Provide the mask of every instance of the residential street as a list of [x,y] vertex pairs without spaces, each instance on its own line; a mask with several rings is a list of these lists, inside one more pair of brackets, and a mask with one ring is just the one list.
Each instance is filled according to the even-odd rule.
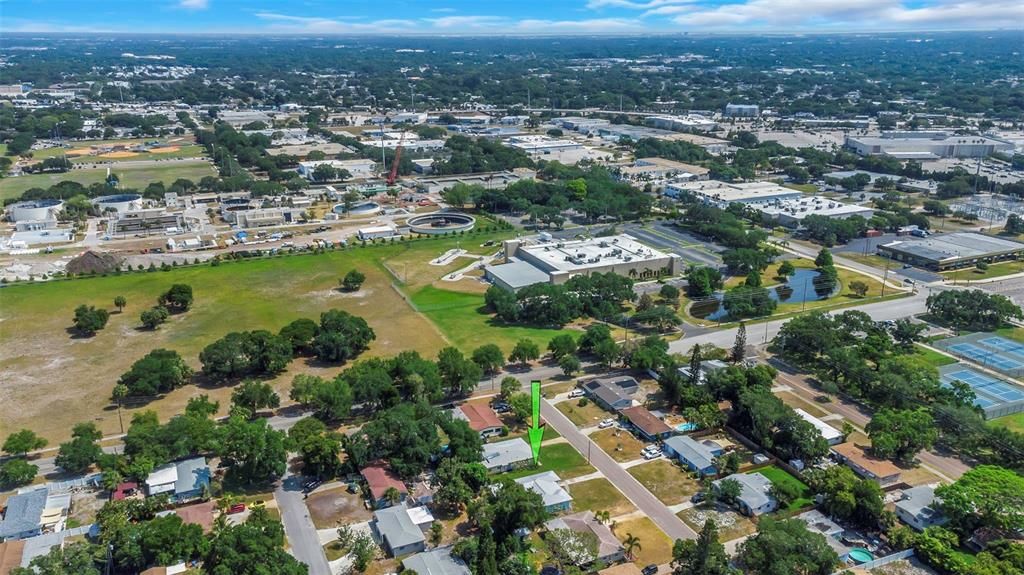
[[541,409],[542,418],[586,458],[589,454],[589,462],[598,470],[628,499],[674,541],[678,539],[697,539],[697,534],[671,511],[617,462],[595,445],[590,447],[591,440],[585,435],[564,415],[547,400],[542,400]]
[[291,553],[301,562],[309,566],[309,575],[331,575],[331,570],[319,541],[317,531],[310,517],[303,496],[300,476],[296,476],[288,472],[282,480],[274,493],[281,515],[287,539],[291,547]]

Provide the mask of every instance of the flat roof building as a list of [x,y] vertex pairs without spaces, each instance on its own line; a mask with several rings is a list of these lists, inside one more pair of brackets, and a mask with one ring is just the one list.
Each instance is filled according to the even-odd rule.
[[491,172],[422,178],[416,181],[417,186],[421,191],[431,194],[437,194],[459,184],[478,185],[488,189],[504,189],[509,185],[523,179],[534,179],[536,171],[525,168],[516,168],[510,171]]
[[324,165],[328,165],[338,170],[346,170],[350,174],[352,178],[368,178],[373,176],[376,169],[376,164],[373,160],[365,159],[353,159],[349,160],[325,160],[305,161],[299,162],[297,172],[302,176],[311,180],[314,178],[313,174],[317,166]]
[[507,146],[519,149],[531,154],[542,154],[559,151],[579,149],[583,147],[581,143],[566,139],[555,139],[545,135],[522,135],[508,138],[505,143]]
[[1013,152],[1014,144],[983,136],[952,135],[946,132],[936,131],[923,131],[921,132],[884,132],[879,136],[847,136],[844,146],[863,156],[872,155],[886,155],[901,159],[931,160],[941,158],[986,157],[995,152]]
[[[504,241],[505,264],[485,266],[485,277],[503,288],[513,290],[544,281],[555,284],[562,284],[577,275],[589,275],[593,273],[614,273],[640,279],[676,274],[682,264],[679,255],[664,253],[640,243],[631,236],[622,234],[614,236],[565,241],[539,241],[530,244],[521,239]],[[521,261],[538,271],[531,270],[520,263],[511,268],[505,267]]]
[[482,445],[482,463],[487,470],[492,473],[498,473],[510,471],[527,465],[533,461],[531,446],[521,437]]
[[957,232],[910,240],[899,240],[876,247],[879,254],[905,263],[935,271],[940,271],[973,266],[980,262],[990,263],[1018,259],[1024,256],[1024,243],[972,232]]
[[692,182],[674,182],[667,185],[665,194],[674,197],[687,194],[691,194],[705,203],[723,208],[734,202],[757,207],[790,200],[796,200],[805,196],[802,192],[784,187],[772,182],[765,181],[741,183],[732,183],[715,180]]
[[800,418],[814,426],[826,441],[831,445],[840,444],[843,440],[843,435],[840,431],[808,413],[800,408],[796,408],[795,411]]
[[619,168],[618,173],[620,178],[627,181],[636,182],[664,179],[678,179],[686,181],[699,180],[707,180],[710,172],[708,168],[656,157],[637,158],[632,165]]
[[782,225],[793,228],[798,227],[806,217],[813,215],[823,216],[832,219],[844,219],[854,216],[858,216],[868,219],[874,214],[874,209],[862,205],[844,203],[839,201],[821,196],[803,196],[803,197],[787,200],[781,200],[758,208],[766,217]]
[[760,113],[759,105],[737,104],[729,103],[725,106],[723,114],[730,117],[757,117]]

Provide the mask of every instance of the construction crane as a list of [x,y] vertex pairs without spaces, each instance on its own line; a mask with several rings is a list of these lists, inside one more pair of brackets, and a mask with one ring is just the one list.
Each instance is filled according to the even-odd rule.
[[405,131],[403,130],[401,134],[399,142],[396,148],[391,169],[386,181],[388,186],[393,186],[397,179],[399,163],[401,158],[402,148],[404,141]]

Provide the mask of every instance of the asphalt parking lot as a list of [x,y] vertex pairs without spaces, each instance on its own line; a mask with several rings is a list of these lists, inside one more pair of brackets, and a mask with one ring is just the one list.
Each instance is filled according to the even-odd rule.
[[624,226],[623,231],[644,243],[661,250],[674,253],[683,258],[686,262],[717,267],[723,266],[721,258],[717,255],[723,248],[704,242],[670,224],[659,222],[653,222],[645,226],[634,224]]

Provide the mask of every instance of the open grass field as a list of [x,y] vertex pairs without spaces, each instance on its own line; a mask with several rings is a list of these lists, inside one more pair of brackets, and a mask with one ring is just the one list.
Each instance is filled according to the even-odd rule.
[[602,420],[614,415],[598,406],[592,401],[587,399],[582,407],[579,399],[574,399],[556,403],[556,408],[578,427],[589,427],[597,424]]
[[625,541],[627,537],[631,535],[638,539],[641,548],[635,551],[632,560],[634,564],[641,568],[651,564],[662,565],[672,560],[672,551],[673,543],[665,533],[661,531],[653,521],[645,516],[639,518],[630,520],[615,524],[612,528],[614,534],[620,541]]
[[965,283],[976,280],[996,278],[1024,272],[1024,260],[990,264],[986,270],[979,270],[975,268],[969,268],[956,271],[944,272],[941,274],[950,281],[954,280],[958,283]]
[[697,507],[683,510],[676,515],[693,529],[698,532],[702,529],[708,517],[715,518],[719,533],[719,540],[723,542],[731,541],[744,536],[750,535],[756,532],[756,524],[750,519],[723,504],[710,505],[705,503]]
[[994,333],[1000,336],[1022,342],[1024,342],[1024,327],[1015,327],[1014,326],[997,329]]
[[1003,427],[1019,433],[1024,433],[1024,412],[1014,414],[998,418],[991,420],[990,425],[994,426]]
[[616,428],[600,430],[590,435],[590,439],[615,460],[619,462],[623,462],[635,460],[641,458],[641,451],[645,444],[638,439],[630,432]]
[[549,445],[542,445],[538,466],[524,468],[498,475],[498,477],[515,479],[548,471],[553,471],[558,474],[561,479],[569,479],[593,473],[595,469],[568,443],[557,443]]
[[663,458],[629,468],[628,472],[642,484],[665,505],[674,505],[686,501],[701,489],[698,481],[692,478],[688,472],[683,471],[680,467]]
[[926,348],[919,345],[915,345],[915,355],[926,361],[933,366],[938,367],[957,363],[957,359],[931,349]]
[[[180,161],[154,163],[148,160],[141,165],[126,161],[110,167],[112,172],[119,176],[121,188],[144,189],[149,183],[161,181],[168,185],[178,178],[184,178],[197,181],[206,176],[217,176],[216,172],[210,163],[204,160]],[[24,191],[34,187],[47,188],[63,181],[75,181],[85,186],[105,181],[107,166],[103,167],[76,169],[64,173],[36,174],[25,175],[0,179],[0,200],[19,197]]]
[[[543,351],[546,347],[549,341],[564,330],[508,325],[480,311],[485,302],[482,294],[452,291],[428,285],[413,294],[412,301],[416,308],[435,324],[452,344],[467,350],[471,350],[485,343],[494,343],[501,347],[504,353],[509,353],[518,341],[525,338],[536,342]],[[481,339],[481,334],[490,333],[486,342]]]
[[633,512],[635,508],[629,500],[613,485],[606,478],[597,478],[569,485],[567,488],[573,498],[573,510],[578,512],[587,510],[595,512],[608,511],[611,518]]
[[780,509],[780,513],[785,514],[790,514],[813,504],[813,494],[809,487],[801,481],[781,468],[774,466],[764,467],[755,471],[762,474],[774,484],[788,484],[797,488],[801,495],[792,501],[785,507]]
[[[132,363],[156,347],[176,350],[198,369],[198,355],[202,348],[231,331],[262,329],[275,331],[296,318],[307,317],[316,320],[323,311],[338,307],[365,318],[378,335],[365,356],[390,355],[409,348],[431,357],[447,344],[444,336],[425,315],[413,313],[382,262],[397,256],[432,258],[457,244],[454,237],[331,252],[323,255],[302,255],[180,268],[168,271],[11,286],[0,292],[0,403],[17,406],[0,419],[0,437],[27,426],[54,442],[67,437],[74,422],[94,421],[106,435],[120,432],[117,414],[109,404],[110,389]],[[195,308],[173,318],[157,331],[140,331],[139,313],[155,304],[159,294],[175,282],[191,284],[195,293]],[[68,332],[75,307],[83,303],[113,310],[113,297],[123,295],[129,303],[123,314],[113,313],[106,328],[91,338],[73,338]],[[227,410],[231,388],[201,388],[187,385],[145,406],[124,410],[126,423],[137,409],[154,409],[164,418],[180,412],[189,398],[204,392],[221,401],[222,412]],[[300,357],[271,382],[285,398],[294,374],[305,371],[331,377],[343,366],[324,366]],[[362,290],[344,294],[336,289],[339,277],[356,267],[368,276]],[[486,324],[464,341],[468,350],[492,339],[512,339]]]

